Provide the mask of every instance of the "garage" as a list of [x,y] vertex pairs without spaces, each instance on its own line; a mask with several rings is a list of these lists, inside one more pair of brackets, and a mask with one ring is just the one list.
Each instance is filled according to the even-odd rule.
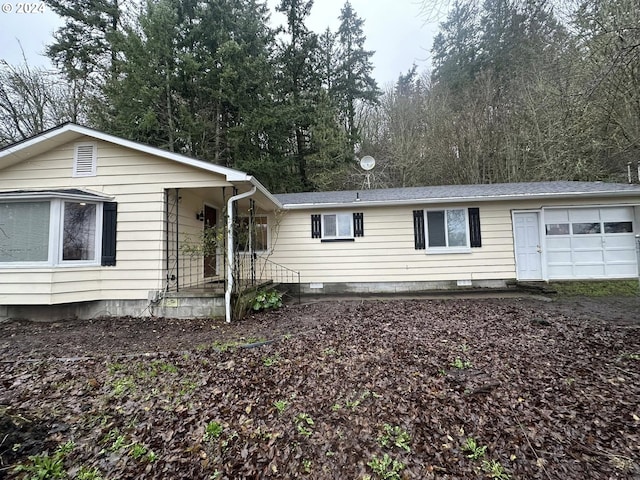
[[558,208],[545,208],[543,214],[544,223],[543,234],[545,243],[546,271],[549,279],[632,278],[638,276],[638,263],[636,254],[635,237],[636,220],[633,207],[620,206],[616,207]]

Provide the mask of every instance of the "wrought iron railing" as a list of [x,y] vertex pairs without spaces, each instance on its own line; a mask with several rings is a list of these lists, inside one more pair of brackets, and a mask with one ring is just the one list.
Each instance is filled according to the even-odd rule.
[[[241,252],[236,255],[234,266],[234,293],[239,293],[247,289],[270,285],[281,286],[287,289],[287,293],[293,297],[300,303],[301,285],[299,272],[274,262],[265,257],[255,254],[246,254]],[[218,291],[223,294],[226,286],[225,276],[226,268],[221,256],[217,257],[219,276],[204,278],[204,261],[202,256],[185,254],[179,256],[179,261],[167,280],[167,291],[203,290],[213,292]]]

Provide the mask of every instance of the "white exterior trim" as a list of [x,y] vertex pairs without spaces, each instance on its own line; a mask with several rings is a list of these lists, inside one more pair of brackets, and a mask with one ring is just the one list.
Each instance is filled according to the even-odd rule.
[[282,208],[282,204],[254,177],[238,170],[225,167],[140,143],[121,138],[89,128],[71,123],[67,123],[44,132],[38,135],[8,147],[0,151],[0,170],[5,167],[19,162],[32,154],[28,153],[32,148],[36,154],[49,149],[44,148],[46,143],[52,143],[54,147],[77,139],[81,136],[85,136],[117,145],[137,151],[221,175],[229,182],[248,182],[254,186],[278,208]]

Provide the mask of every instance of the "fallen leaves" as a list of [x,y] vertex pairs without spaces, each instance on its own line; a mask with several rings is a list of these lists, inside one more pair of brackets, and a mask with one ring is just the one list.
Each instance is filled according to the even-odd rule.
[[[194,321],[193,333],[184,321],[151,322],[158,332],[147,339],[140,320],[106,321],[109,328],[118,328],[113,346],[103,334],[100,345],[93,345],[88,327],[48,326],[41,334],[79,343],[68,350],[95,351],[92,358],[64,362],[48,358],[24,363],[6,348],[1,363],[0,429],[16,428],[8,422],[19,415],[35,426],[11,438],[11,457],[5,444],[0,447],[3,465],[27,462],[27,456],[73,438],[77,445],[65,458],[66,470],[98,469],[104,478],[301,478],[377,478],[396,474],[401,478],[477,478],[492,474],[521,478],[634,478],[639,474],[639,362],[627,353],[640,351],[640,334],[629,326],[619,328],[593,318],[576,318],[542,304],[505,300],[330,302],[297,306],[257,315],[229,327]],[[56,353],[57,346],[47,347],[41,339],[18,335],[20,325],[0,326],[13,332],[14,351],[35,359]],[[123,330],[131,326],[136,344],[152,346],[155,351],[142,356],[128,348]],[[474,460],[464,448],[472,437],[484,454]],[[245,350],[239,336],[271,340]],[[113,451],[109,447],[120,437],[131,446]],[[34,433],[30,450],[19,445]],[[157,333],[166,338],[166,346],[157,342]],[[212,436],[212,419],[221,426]],[[106,328],[96,321],[89,326],[96,329]],[[143,449],[155,455],[150,462]]]

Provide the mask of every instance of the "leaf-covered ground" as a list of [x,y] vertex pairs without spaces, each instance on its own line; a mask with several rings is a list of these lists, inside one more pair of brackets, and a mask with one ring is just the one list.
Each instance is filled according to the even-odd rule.
[[637,321],[637,298],[615,307],[587,307],[580,299],[564,306],[528,300],[424,300],[325,302],[295,306],[251,317],[230,327],[219,322],[127,319],[41,324],[14,322],[0,325],[0,478],[25,478],[47,469],[60,472],[62,478],[140,478],[203,479],[279,478],[375,479],[430,478],[632,479],[640,477],[640,325]]

